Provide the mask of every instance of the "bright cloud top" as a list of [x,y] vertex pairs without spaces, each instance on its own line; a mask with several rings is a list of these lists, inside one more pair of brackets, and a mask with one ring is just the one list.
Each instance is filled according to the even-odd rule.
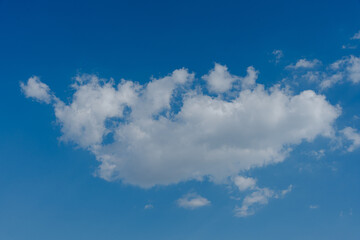
[[235,216],[240,217],[247,217],[255,214],[256,210],[262,206],[268,204],[269,200],[273,198],[277,199],[283,197],[287,194],[292,191],[292,184],[288,188],[281,191],[275,191],[268,188],[262,188],[258,187],[256,183],[256,179],[250,177],[236,176],[233,180],[235,186],[242,192],[246,193],[243,199],[242,198],[241,206],[236,206],[234,210],[235,212]]
[[330,76],[322,82],[322,87],[329,87],[338,82],[341,82],[342,80],[346,80],[356,84],[360,82],[360,58],[350,55],[352,56],[346,57],[335,62],[330,66],[331,70],[335,71],[335,73],[334,74]]
[[195,193],[189,193],[191,194],[187,194],[181,198],[177,200],[177,202],[178,206],[183,208],[190,209],[194,209],[210,205],[211,203],[209,200]]
[[[350,54],[350,56],[346,56],[332,63],[327,66],[324,66],[320,69],[315,70],[312,68],[303,69],[307,70],[300,75],[296,71],[294,76],[298,79],[303,79],[312,82],[318,83],[321,90],[325,90],[337,84],[342,84],[348,82],[353,83],[351,84],[356,84],[360,83],[360,57],[355,56]],[[297,61],[300,62],[301,60]]]
[[28,79],[28,81],[26,85],[24,83],[20,83],[20,86],[22,90],[26,97],[30,98],[34,98],[40,102],[44,102],[49,104],[51,100],[50,90],[48,86],[40,81],[38,77],[35,76]]
[[299,69],[303,68],[304,69],[309,68],[313,68],[322,63],[319,60],[315,59],[313,60],[301,59],[297,61],[296,64],[292,64],[287,66],[288,69]]
[[360,82],[360,58],[353,56],[349,56],[339,60],[330,65],[328,73],[322,73],[321,78],[322,78],[321,83],[320,85],[322,89],[325,89],[331,87],[335,84],[337,83],[341,83],[344,81],[348,81],[354,83],[352,84],[356,84]]
[[206,81],[208,85],[208,89],[212,92],[219,93],[223,93],[228,91],[234,87],[233,84],[236,83],[241,83],[242,88],[248,88],[254,86],[257,78],[258,73],[257,72],[253,67],[248,67],[246,76],[242,78],[237,76],[231,75],[228,71],[227,67],[216,63],[214,69],[210,71],[208,75],[204,75],[202,78]]
[[249,177],[249,178],[241,176],[236,176],[234,179],[234,183],[238,188],[240,191],[244,191],[249,189],[253,189],[256,185],[256,180],[252,178]]
[[346,127],[340,132],[344,135],[345,139],[346,139],[352,142],[350,146],[347,149],[348,152],[352,152],[353,151],[359,147],[360,147],[360,135],[357,131],[356,129],[350,127]]
[[288,188],[283,190],[279,192],[277,192],[268,188],[263,188],[255,187],[255,190],[251,193],[245,196],[240,207],[235,207],[235,216],[240,217],[245,217],[249,216],[254,215],[257,209],[264,205],[267,205],[270,199],[273,198],[277,199],[283,197],[287,194],[292,191],[292,186],[291,184]]
[[[304,91],[296,95],[276,85],[266,90],[263,85],[256,83],[258,73],[253,67],[249,67],[244,78],[230,74],[226,66],[218,64],[203,78],[211,95],[207,95],[196,83],[194,74],[185,69],[180,69],[163,78],[154,79],[143,85],[131,81],[123,80],[116,85],[113,80],[108,81],[93,75],[78,76],[72,86],[75,92],[70,103],[66,103],[50,94],[49,87],[36,78],[30,78],[26,84],[20,83],[25,95],[52,104],[62,133],[61,140],[72,142],[92,152],[100,163],[97,173],[101,178],[111,181],[119,179],[126,183],[148,188],[158,184],[166,185],[194,179],[200,180],[207,177],[215,182],[222,182],[230,177],[235,177],[238,173],[249,169],[283,161],[293,146],[305,141],[311,141],[320,136],[333,137],[333,124],[340,113],[340,109],[330,104],[324,97],[310,90]],[[239,182],[239,188],[245,188],[245,184]]]

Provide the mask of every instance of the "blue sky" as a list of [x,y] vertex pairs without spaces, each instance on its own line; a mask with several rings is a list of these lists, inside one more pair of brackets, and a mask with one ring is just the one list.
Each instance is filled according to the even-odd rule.
[[57,3],[49,1],[0,1],[0,68],[1,72],[0,165],[0,239],[292,239],[360,239],[360,233],[360,147],[360,1],[220,1],[62,1]]

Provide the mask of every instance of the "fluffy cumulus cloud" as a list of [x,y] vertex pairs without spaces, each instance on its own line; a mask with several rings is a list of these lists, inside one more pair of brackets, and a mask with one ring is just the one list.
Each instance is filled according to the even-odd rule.
[[[332,63],[327,66],[322,67],[322,69],[305,68],[305,73],[302,71],[298,74],[300,72],[296,71],[294,73],[294,78],[297,80],[301,79],[306,80],[313,83],[318,83],[321,90],[324,90],[334,86],[334,85],[349,82],[353,84],[357,84],[360,83],[360,57],[355,56],[351,55],[342,58]],[[293,68],[297,65],[291,65]],[[301,61],[299,59],[298,63]]]
[[29,78],[27,83],[25,84],[21,82],[20,86],[23,92],[26,97],[35,99],[40,102],[50,103],[52,96],[51,96],[49,87],[45,84],[40,81],[38,77],[34,76],[34,77]]
[[240,83],[243,89],[251,87],[255,84],[258,74],[256,70],[251,66],[247,68],[247,75],[244,77],[235,76],[230,74],[227,67],[216,63],[214,69],[210,70],[209,74],[203,76],[202,78],[207,82],[208,88],[210,92],[218,93],[222,93],[227,92],[234,87],[234,83]]
[[314,60],[300,59],[295,64],[291,64],[286,67],[286,68],[291,69],[304,69],[313,68],[321,64],[321,62],[319,60],[315,59]]
[[351,142],[350,146],[347,149],[347,151],[351,152],[360,147],[360,135],[357,131],[356,129],[349,127],[345,127],[341,132],[345,138]]
[[242,177],[243,176],[238,176],[234,178],[234,184],[238,187],[240,191],[246,191],[248,192],[245,196],[242,201],[241,206],[236,206],[234,210],[235,216],[240,217],[247,217],[255,214],[256,210],[265,205],[268,204],[269,200],[273,198],[277,199],[283,197],[287,194],[292,191],[292,185],[285,189],[280,191],[275,191],[268,188],[261,188],[256,185],[256,180],[252,178]]
[[[304,141],[313,141],[317,136],[333,137],[333,124],[340,113],[340,109],[330,104],[324,96],[309,90],[294,94],[276,85],[268,89],[256,82],[258,72],[253,67],[249,67],[244,77],[231,74],[225,66],[217,64],[201,79],[205,80],[207,90],[196,84],[195,75],[186,69],[179,69],[164,77],[152,80],[146,84],[141,85],[132,81],[122,80],[118,83],[102,79],[92,75],[78,76],[72,86],[74,93],[70,102],[64,102],[49,93],[49,88],[37,78],[30,78],[27,83],[21,85],[25,95],[53,105],[56,118],[62,133],[61,140],[73,143],[93,153],[100,164],[96,174],[107,181],[116,180],[146,188],[156,185],[166,185],[194,179],[199,180],[206,178],[218,183],[226,181],[229,177],[233,178],[240,172],[256,167],[260,167],[283,161],[294,146]],[[251,188],[253,182],[235,177],[239,189]],[[267,196],[271,193],[263,190],[259,194]]]
[[241,206],[235,208],[235,216],[240,217],[245,217],[250,216],[254,214],[257,207],[268,204],[269,199],[273,197],[275,193],[274,192],[274,191],[267,188],[259,188],[258,190],[253,192],[249,195],[246,196],[243,201]]
[[337,83],[341,83],[344,81],[352,82],[354,84],[358,84],[360,81],[360,58],[351,55],[351,56],[346,57],[337,61],[330,65],[328,72],[330,73],[323,73],[321,84],[321,88],[328,88],[332,86]]
[[341,59],[336,61],[329,66],[326,71],[319,73],[315,73],[316,76],[313,76],[320,81],[320,87],[323,89],[329,88],[336,84],[345,82],[346,81],[351,83],[356,84],[360,82],[360,58],[355,56],[351,56],[345,57]]
[[194,209],[210,205],[211,204],[209,200],[195,193],[190,193],[177,200],[177,202],[178,206],[187,209]]
[[252,178],[249,177],[237,176],[234,179],[234,183],[238,188],[240,191],[244,191],[248,189],[253,189],[256,185],[256,180]]

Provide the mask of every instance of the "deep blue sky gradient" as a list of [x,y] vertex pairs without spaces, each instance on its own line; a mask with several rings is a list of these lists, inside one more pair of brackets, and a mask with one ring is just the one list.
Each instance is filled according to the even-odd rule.
[[[93,155],[72,145],[59,142],[60,131],[50,106],[36,103],[21,94],[19,81],[26,81],[30,76],[37,75],[65,102],[71,95],[70,83],[77,73],[94,73],[105,78],[113,77],[117,81],[123,78],[145,83],[151,76],[162,77],[177,68],[186,67],[200,76],[208,72],[215,62],[227,65],[232,74],[244,75],[247,66],[253,65],[260,73],[259,82],[269,86],[286,77],[285,66],[301,58],[318,59],[327,64],[350,54],[359,56],[359,49],[342,49],[341,45],[353,43],[350,39],[360,28],[360,0],[342,1],[105,1],[10,1],[0,0],[0,71],[1,75],[0,102],[1,115],[0,120],[0,239],[8,240],[77,239],[253,239],[360,239],[360,173],[359,150],[352,153],[336,151],[319,160],[308,154],[311,150],[329,147],[329,140],[321,139],[298,146],[284,163],[250,171],[249,175],[257,178],[259,185],[282,190],[292,183],[294,190],[283,199],[273,200],[253,216],[246,218],[233,217],[233,208],[238,202],[229,198],[230,194],[226,187],[208,182],[189,182],[146,190],[116,182],[107,182],[92,175],[98,164]],[[345,84],[325,92],[331,104],[341,104],[343,112],[337,123],[340,129],[345,126],[360,128],[360,120],[352,118],[360,113],[360,86]],[[174,201],[189,191],[195,191],[211,200],[211,206],[191,211],[178,208]],[[273,49],[281,49],[285,56],[279,64],[274,64]],[[144,204],[153,203],[154,209],[144,211]],[[319,205],[319,209],[309,209],[309,205]]]

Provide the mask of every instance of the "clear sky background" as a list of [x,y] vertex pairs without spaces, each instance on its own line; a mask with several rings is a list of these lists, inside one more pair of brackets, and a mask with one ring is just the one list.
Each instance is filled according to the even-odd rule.
[[[360,126],[360,1],[108,1],[15,1],[0,0],[0,64],[1,80],[0,97],[0,239],[6,240],[37,239],[237,239],[360,239],[360,148],[360,136],[357,130]],[[165,77],[176,69],[185,68],[194,73],[196,81],[205,89],[206,81],[200,77],[209,73],[215,63],[226,65],[231,74],[244,77],[248,66],[252,66],[259,72],[256,82],[268,89],[276,83],[291,90],[290,97],[311,88],[316,94],[325,96],[327,102],[332,108],[341,107],[341,113],[330,125],[334,132],[332,137],[317,136],[313,141],[285,142],[281,146],[293,148],[283,161],[238,172],[246,179],[256,179],[256,183],[242,192],[240,182],[213,182],[211,174],[200,181],[183,177],[179,183],[159,184],[145,189],[139,184],[128,184],[119,179],[108,179],[96,173],[100,164],[93,153],[73,139],[61,141],[63,120],[55,116],[52,105],[43,103],[20,87],[20,82],[26,83],[30,77],[37,76],[57,97],[69,105],[72,101],[74,77],[86,73],[113,80],[117,83],[122,79],[131,80],[145,86],[153,78]],[[254,193],[264,194],[265,188],[273,193],[266,196],[264,202],[258,201],[253,213],[241,217],[235,209],[244,205],[244,199]],[[343,74],[340,80],[332,81],[329,86],[324,87],[325,82],[339,72]],[[335,61],[342,65],[338,70],[330,67]],[[199,204],[185,202],[193,197]],[[354,130],[348,134],[343,130],[348,127]],[[179,199],[185,200],[184,206]]]

